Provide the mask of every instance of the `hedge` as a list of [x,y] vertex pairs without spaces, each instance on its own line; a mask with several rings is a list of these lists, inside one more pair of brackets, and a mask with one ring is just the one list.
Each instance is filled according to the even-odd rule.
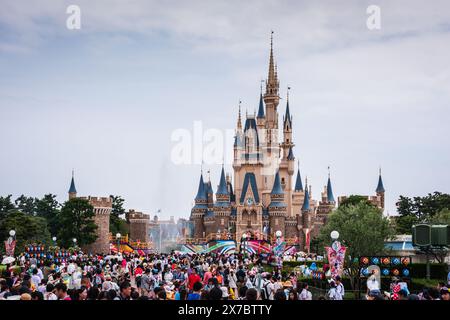
[[[432,264],[434,263],[430,264],[430,277],[433,279],[439,279],[443,281],[447,278],[448,271],[448,267],[447,264]],[[414,278],[426,278],[426,263],[413,263],[415,264],[411,264],[410,268],[411,272],[411,277]]]

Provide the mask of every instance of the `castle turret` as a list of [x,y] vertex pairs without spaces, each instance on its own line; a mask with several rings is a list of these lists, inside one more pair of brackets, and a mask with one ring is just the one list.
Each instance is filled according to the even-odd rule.
[[203,218],[206,213],[208,209],[207,202],[207,193],[205,188],[205,184],[203,179],[203,175],[201,173],[198,190],[197,194],[195,198],[195,204],[191,211],[191,219],[194,223],[194,238],[200,238],[204,236],[204,231]]
[[257,123],[258,127],[260,130],[264,128],[265,126],[265,120],[264,105],[262,91],[262,87],[261,85],[261,89],[259,103],[257,118]]
[[379,170],[379,177],[377,186],[376,190],[376,194],[379,199],[379,207],[381,207],[384,211],[385,203],[385,190],[383,184],[381,173],[381,167]]
[[331,182],[330,175],[330,171],[328,174],[327,188],[327,202],[330,203],[335,203],[335,199],[333,194]]
[[77,194],[77,191],[75,186],[74,177],[74,172],[72,169],[72,177],[70,187],[68,193],[69,197],[69,201],[71,199],[76,198]]
[[270,232],[273,236],[273,233],[279,230],[284,234],[285,232],[285,221],[287,206],[285,202],[285,193],[283,190],[280,179],[280,175],[278,171],[275,176],[274,183],[270,196],[271,202],[268,208],[269,212],[270,226]]
[[214,205],[215,225],[217,229],[215,232],[219,230],[226,231],[229,226],[229,221],[231,213],[230,194],[228,188],[223,165],[222,164],[222,169],[221,173],[220,182],[216,194],[216,201]]
[[266,120],[268,128],[271,129],[278,128],[278,119],[277,108],[279,101],[279,83],[277,73],[275,66],[273,51],[273,33],[272,31],[271,38],[269,64],[268,78],[266,81],[266,91],[264,96],[264,100],[266,107]]
[[303,185],[301,179],[299,164],[298,162],[298,169],[297,174],[296,181],[294,189],[295,192],[303,192]]

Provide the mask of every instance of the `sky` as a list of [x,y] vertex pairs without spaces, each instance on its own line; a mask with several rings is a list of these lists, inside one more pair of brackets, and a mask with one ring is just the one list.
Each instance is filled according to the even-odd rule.
[[[161,219],[171,216],[188,218],[198,184],[201,162],[193,158],[183,165],[173,161],[174,133],[183,132],[190,134],[192,141],[208,140],[207,131],[232,132],[235,128],[240,100],[244,112],[253,113],[258,105],[261,79],[267,78],[270,35],[274,30],[274,52],[280,80],[280,117],[284,114],[286,90],[290,85],[290,108],[293,119],[294,154],[299,161],[302,177],[308,176],[314,198],[318,199],[325,183],[330,165],[334,196],[356,194],[373,195],[381,166],[386,194],[386,212],[395,215],[398,196],[422,196],[435,191],[450,193],[450,125],[450,1],[367,1],[363,0],[347,1],[128,1],[110,0],[106,1],[2,0],[0,16],[0,195],[41,197],[50,192],[65,202],[73,168],[79,196],[121,195],[125,200],[125,207],[153,215],[161,208]],[[81,29],[67,29],[67,6],[77,4],[81,11]],[[376,4],[380,9],[380,29],[371,30],[367,26],[367,7]],[[221,162],[203,164],[203,172],[208,171],[215,191],[219,182]],[[194,128],[199,120],[205,136],[196,135]],[[192,144],[192,154],[198,154],[199,144]],[[229,156],[233,147],[228,143],[224,149]],[[227,160],[224,170],[232,172],[231,164]]]

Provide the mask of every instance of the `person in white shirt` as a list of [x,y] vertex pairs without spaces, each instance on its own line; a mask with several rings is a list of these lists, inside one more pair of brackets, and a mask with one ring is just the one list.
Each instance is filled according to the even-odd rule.
[[336,279],[336,293],[337,295],[335,300],[343,300],[345,294],[344,285],[342,284],[340,276],[336,276],[335,281]]
[[58,300],[57,295],[53,293],[54,289],[54,285],[50,283],[46,285],[46,292],[44,294],[44,300]]
[[67,273],[71,274],[70,275],[74,272],[75,272],[76,268],[76,264],[71,261],[67,267]]
[[275,288],[274,282],[271,274],[269,274],[267,275],[267,279],[264,283],[263,286],[263,290],[266,290],[266,294],[268,295],[268,299],[270,300],[274,300],[274,295],[276,291]]
[[31,280],[35,287],[36,288],[38,288],[40,284],[41,280],[41,279],[38,275],[38,270],[35,268],[34,270],[33,268]]
[[111,277],[110,275],[106,275],[105,278],[105,280],[102,285],[102,291],[108,291],[112,289],[116,291],[117,292],[119,292],[119,287],[116,282],[113,282]]
[[330,284],[330,288],[328,292],[328,296],[329,300],[339,300],[341,299],[338,299],[338,295],[336,291],[336,283],[333,281],[331,281]]
[[302,284],[302,288],[298,298],[300,300],[312,300],[312,295],[310,291],[308,289],[308,284],[304,283]]

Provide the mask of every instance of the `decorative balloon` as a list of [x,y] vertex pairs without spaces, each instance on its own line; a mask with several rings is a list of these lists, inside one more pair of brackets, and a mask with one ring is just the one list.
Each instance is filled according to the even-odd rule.
[[394,276],[398,276],[399,274],[399,270],[397,269],[393,269],[392,272]]
[[410,273],[408,269],[403,269],[402,274],[406,277],[408,277]]
[[389,274],[389,269],[385,268],[382,270],[382,274],[385,276],[388,276]]

